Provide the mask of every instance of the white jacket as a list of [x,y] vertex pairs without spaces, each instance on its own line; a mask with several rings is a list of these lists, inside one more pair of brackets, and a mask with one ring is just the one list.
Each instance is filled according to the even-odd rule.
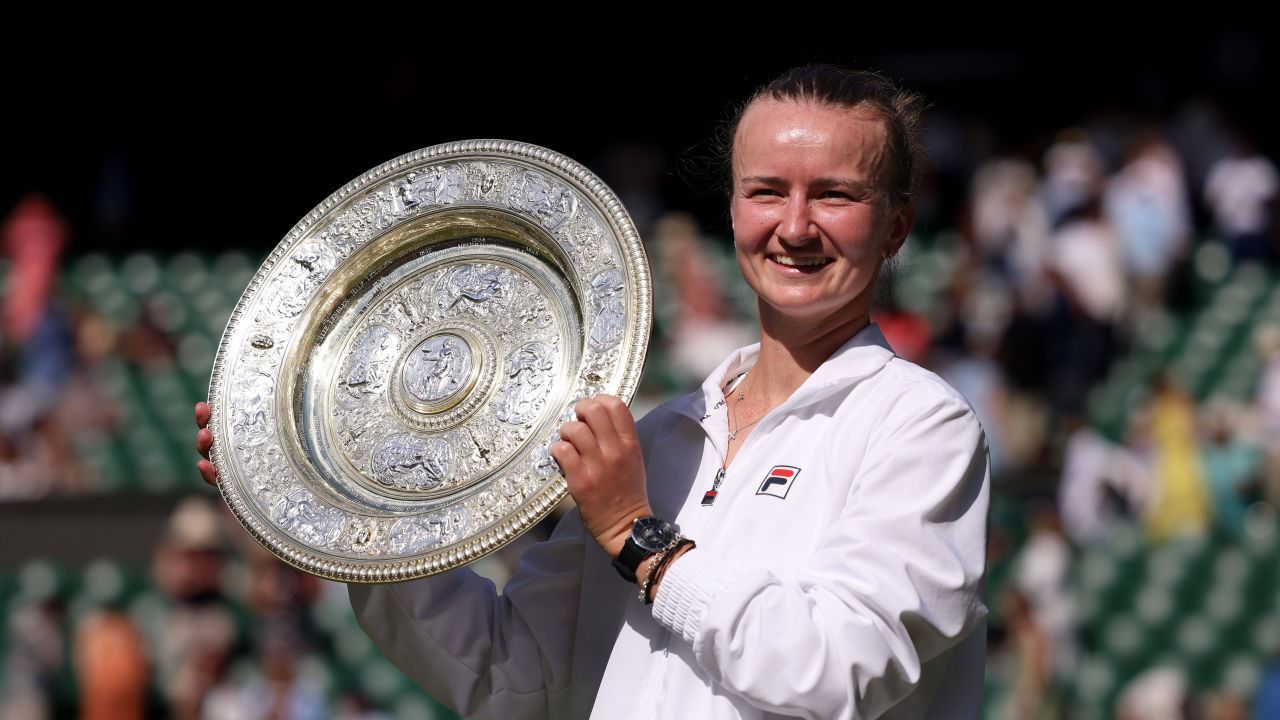
[[656,409],[639,422],[651,505],[658,516],[673,520],[698,546],[670,566],[652,608],[638,600],[636,587],[623,581],[571,511],[549,539],[530,548],[500,597],[487,581],[464,569],[421,581],[379,586],[350,585],[351,601],[361,624],[389,658],[431,694],[468,717],[650,718],[973,718],[979,714],[985,662],[985,567],[989,481],[986,440],[971,408],[958,393],[934,374],[895,356],[874,323],[858,333],[752,430],[729,468],[714,506],[700,505],[722,460],[728,432],[721,387],[757,359],[758,345],[738,350],[713,373],[700,390]]

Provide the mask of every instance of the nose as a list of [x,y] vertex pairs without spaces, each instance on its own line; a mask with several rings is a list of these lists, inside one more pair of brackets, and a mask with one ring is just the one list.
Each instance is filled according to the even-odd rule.
[[793,197],[787,202],[783,217],[777,231],[780,240],[790,245],[801,245],[816,238],[817,234],[816,227],[812,222],[811,209],[807,199],[800,197]]

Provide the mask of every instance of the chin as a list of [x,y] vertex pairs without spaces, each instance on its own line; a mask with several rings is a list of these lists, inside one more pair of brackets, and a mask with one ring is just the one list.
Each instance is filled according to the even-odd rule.
[[816,302],[803,302],[765,303],[768,312],[778,320],[793,322],[801,322],[807,324],[829,322],[833,324],[837,324],[855,315],[856,311],[847,306],[829,306]]

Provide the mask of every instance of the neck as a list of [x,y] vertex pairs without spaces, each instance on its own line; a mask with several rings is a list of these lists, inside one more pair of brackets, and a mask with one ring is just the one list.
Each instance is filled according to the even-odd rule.
[[852,313],[847,319],[803,322],[788,318],[776,318],[762,305],[761,310],[761,340],[759,357],[752,371],[752,393],[758,395],[770,405],[775,405],[791,395],[824,362],[838,349],[870,322],[868,312]]

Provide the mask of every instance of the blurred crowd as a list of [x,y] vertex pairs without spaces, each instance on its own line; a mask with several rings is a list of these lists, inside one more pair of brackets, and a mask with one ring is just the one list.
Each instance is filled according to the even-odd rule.
[[247,718],[347,719],[453,717],[404,683],[397,673],[381,660],[350,614],[345,587],[289,568],[256,544],[208,497],[189,497],[177,505],[156,548],[150,571],[141,582],[130,582],[127,571],[107,560],[96,562],[78,581],[59,577],[52,567],[36,563],[24,569],[10,604],[0,699],[0,717],[11,718],[83,717],[103,719],[157,717],[227,720]]
[[[1080,612],[1080,557],[1124,532],[1139,532],[1144,548],[1204,537],[1230,544],[1273,533],[1280,492],[1280,314],[1251,312],[1246,338],[1229,352],[1253,354],[1250,376],[1211,382],[1163,360],[1143,369],[1115,412],[1106,409],[1099,390],[1154,329],[1192,317],[1237,276],[1258,279],[1259,307],[1278,296],[1280,180],[1275,163],[1211,104],[1193,100],[1163,123],[1113,115],[1059,131],[1027,149],[976,141],[982,127],[939,113],[925,138],[936,170],[918,202],[920,219],[903,260],[885,270],[884,292],[874,316],[898,354],[935,370],[968,397],[986,428],[996,484],[990,562],[989,718],[1076,718],[1080,662],[1092,651]],[[320,682],[314,658],[344,652],[320,616],[346,603],[342,588],[287,569],[253,544],[206,496],[179,504],[145,582],[152,604],[120,606],[109,601],[73,618],[61,593],[14,592],[6,610],[0,712],[5,717],[51,717],[78,710],[84,717],[375,717],[378,712],[360,683]],[[145,379],[181,361],[181,343],[160,305],[113,317],[82,295],[59,292],[71,230],[48,197],[22,197],[3,222],[3,316],[0,323],[0,499],[27,499],[103,492],[100,467],[77,443],[80,436],[127,437],[111,388],[97,381],[105,361],[141,368]],[[737,273],[731,242],[689,214],[662,208],[650,181],[661,160],[606,164],[605,179],[619,191],[645,236],[655,277],[655,333],[637,410],[696,385],[730,350],[754,341],[753,297]],[[1099,715],[1138,719],[1280,717],[1280,670],[1261,665],[1251,681],[1231,687],[1200,687],[1176,667],[1142,668],[1105,696]],[[499,580],[510,569],[514,551],[489,568]],[[197,477],[191,468],[181,483],[195,492]],[[197,384],[180,412],[201,395]]]

